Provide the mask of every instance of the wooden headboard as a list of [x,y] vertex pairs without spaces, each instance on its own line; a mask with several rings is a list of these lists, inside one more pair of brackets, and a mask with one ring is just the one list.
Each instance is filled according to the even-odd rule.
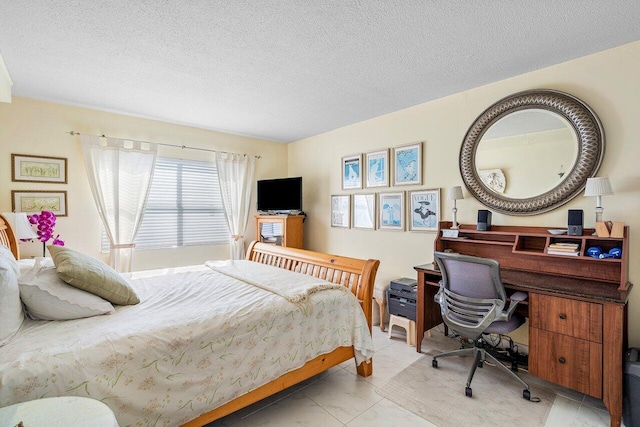
[[379,260],[371,259],[366,260],[315,252],[307,250],[284,247],[253,241],[248,248],[245,259],[302,273],[345,286],[355,295],[360,302],[371,330],[372,304],[375,277],[379,264]]
[[19,259],[19,251],[17,242],[13,231],[8,221],[4,216],[0,215],[0,244],[7,246],[11,250],[14,255],[16,259]]

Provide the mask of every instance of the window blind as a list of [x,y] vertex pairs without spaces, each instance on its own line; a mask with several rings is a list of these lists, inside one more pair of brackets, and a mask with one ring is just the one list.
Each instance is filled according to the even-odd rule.
[[[135,239],[136,249],[156,249],[198,245],[227,244],[229,235],[223,209],[219,187],[217,170],[214,163],[208,162],[158,157],[143,220]],[[102,247],[103,251],[109,252],[109,242],[103,230]]]

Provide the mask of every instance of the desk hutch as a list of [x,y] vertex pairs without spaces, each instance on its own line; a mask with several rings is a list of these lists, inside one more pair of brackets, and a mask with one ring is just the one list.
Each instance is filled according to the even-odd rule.
[[[442,230],[451,228],[452,222],[440,222],[435,245],[435,251],[450,251],[497,260],[501,266],[501,276],[508,294],[517,291],[528,292],[529,298],[521,308],[529,318],[529,372],[539,377],[603,400],[611,416],[611,426],[619,426],[622,418],[622,393],[623,357],[627,344],[627,303],[632,284],[628,282],[628,227],[621,238],[602,238],[592,235],[594,229],[586,229],[582,236],[552,235],[543,227],[492,226],[491,231],[477,231],[475,225],[461,225],[458,238],[442,237]],[[441,323],[440,307],[432,300],[438,289],[441,274],[434,263],[416,266],[418,287],[416,333],[416,349],[420,352],[424,332]],[[558,242],[579,243],[578,256],[546,254],[549,244]],[[598,245],[606,252],[613,247],[622,247],[622,257],[618,259],[595,259],[585,254],[587,248]]]

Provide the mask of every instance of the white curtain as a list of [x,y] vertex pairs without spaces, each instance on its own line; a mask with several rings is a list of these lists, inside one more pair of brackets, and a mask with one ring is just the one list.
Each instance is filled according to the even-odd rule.
[[251,194],[255,165],[255,156],[226,153],[215,153],[216,164],[219,177],[220,190],[227,223],[230,234],[230,259],[245,259],[244,244],[244,234],[246,230],[250,209]]
[[110,264],[116,271],[123,272],[131,271],[135,237],[142,220],[153,175],[157,151],[157,144],[112,138],[82,135],[81,140],[87,174],[94,199],[110,242]]

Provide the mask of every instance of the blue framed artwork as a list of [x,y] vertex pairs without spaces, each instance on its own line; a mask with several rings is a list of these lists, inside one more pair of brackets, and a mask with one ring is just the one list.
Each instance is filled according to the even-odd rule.
[[422,142],[412,144],[393,148],[394,174],[393,185],[420,185],[422,182]]
[[430,190],[410,191],[408,196],[409,202],[409,231],[437,231],[440,218],[440,189],[432,189]]
[[389,150],[387,149],[369,152],[365,154],[366,184],[366,188],[381,187],[389,187]]
[[393,230],[400,231],[404,231],[405,227],[404,222],[404,192],[391,192],[387,193],[379,193],[379,200],[378,204],[379,208],[379,217],[378,219],[379,229]]
[[342,189],[346,190],[351,189],[358,189],[362,188],[362,157],[361,153],[356,155],[342,157]]

